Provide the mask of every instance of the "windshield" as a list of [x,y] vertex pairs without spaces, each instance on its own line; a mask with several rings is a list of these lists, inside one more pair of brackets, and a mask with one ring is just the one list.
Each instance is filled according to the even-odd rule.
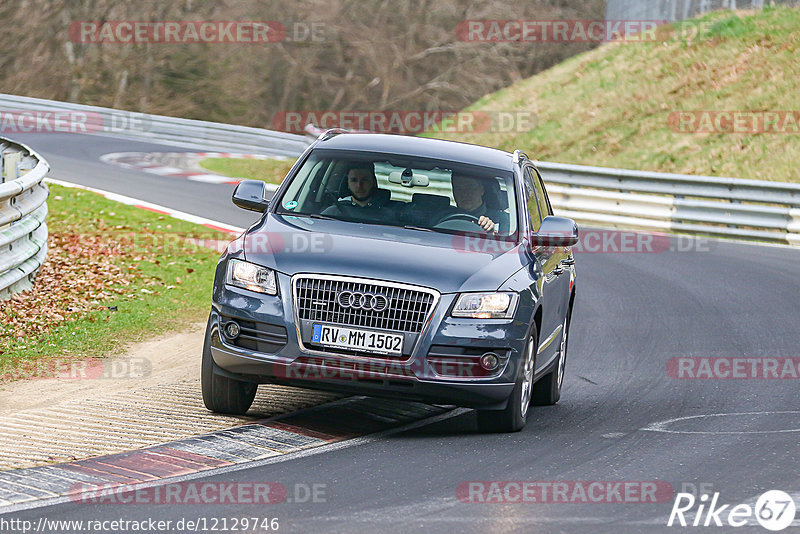
[[295,216],[304,215],[367,224],[398,226],[444,233],[477,233],[492,237],[508,237],[517,233],[517,214],[512,172],[446,161],[418,158],[413,156],[319,149],[313,151],[294,177],[278,203],[276,213]]

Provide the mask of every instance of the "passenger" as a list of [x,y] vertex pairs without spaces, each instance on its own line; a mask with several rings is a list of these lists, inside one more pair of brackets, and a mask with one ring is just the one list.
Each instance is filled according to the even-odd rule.
[[369,162],[353,164],[349,169],[347,175],[347,183],[351,196],[341,198],[333,205],[325,209],[321,215],[358,220],[364,220],[387,219],[391,216],[386,208],[391,196],[389,191],[379,189],[373,163]]

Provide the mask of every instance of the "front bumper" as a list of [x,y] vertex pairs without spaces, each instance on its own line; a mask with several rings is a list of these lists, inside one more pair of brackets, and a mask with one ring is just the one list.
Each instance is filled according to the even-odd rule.
[[[223,284],[215,284],[214,301],[209,331],[209,347],[218,372],[234,378],[261,383],[275,383],[324,390],[425,402],[497,409],[504,407],[513,389],[529,326],[528,322],[515,319],[505,320],[481,320],[457,319],[447,316],[456,295],[443,293],[434,311],[430,322],[417,339],[409,355],[396,359],[378,356],[328,353],[324,354],[302,347],[294,318],[290,277],[278,274],[279,295],[275,296],[262,295]],[[429,356],[432,352],[473,353],[486,350],[504,355],[504,362],[497,371],[489,376],[478,376],[457,366],[450,369],[432,366]],[[220,317],[223,323],[233,319],[248,325],[256,324],[269,331],[269,342],[254,341],[242,346],[227,338],[220,330]],[[522,298],[517,310],[517,317],[530,317],[528,305]]]

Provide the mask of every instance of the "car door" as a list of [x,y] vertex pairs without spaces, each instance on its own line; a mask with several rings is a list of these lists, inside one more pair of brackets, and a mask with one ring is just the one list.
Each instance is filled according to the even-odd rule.
[[[561,320],[558,314],[560,300],[557,287],[559,258],[553,253],[554,248],[538,246],[533,238],[532,243],[532,251],[536,262],[542,273],[541,277],[535,282],[541,295],[542,308],[541,327],[539,334],[539,343],[540,351],[536,361],[536,373],[553,360],[558,343],[553,342],[558,331]],[[547,212],[547,207],[541,188],[537,188],[536,182],[538,178],[533,165],[524,165],[523,170],[523,181],[531,232],[535,234],[541,226],[542,221]]]
[[[574,261],[570,247],[561,246],[553,248],[550,260],[555,266],[551,273],[555,276],[555,281],[550,285],[556,297],[557,303],[555,314],[559,325],[563,325],[568,310],[570,294],[574,277]],[[537,196],[541,196],[540,208],[543,218],[549,215],[554,215],[541,175],[534,166]],[[558,344],[554,342],[557,349]]]

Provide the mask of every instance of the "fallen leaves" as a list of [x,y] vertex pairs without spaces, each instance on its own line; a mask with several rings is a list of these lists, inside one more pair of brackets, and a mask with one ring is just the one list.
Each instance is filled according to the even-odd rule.
[[[142,250],[130,241],[120,240],[117,236],[100,231],[96,233],[69,232],[51,233],[48,239],[48,252],[46,261],[37,274],[33,289],[14,295],[10,299],[0,302],[0,331],[3,335],[0,341],[0,352],[7,353],[18,343],[34,343],[48,332],[57,327],[90,315],[92,311],[105,310],[111,312],[118,310],[118,305],[108,305],[117,300],[130,299],[128,287],[135,281],[153,285],[161,285],[162,281],[144,276],[138,268],[139,261],[152,261],[154,253]],[[143,293],[154,293],[153,289],[141,289]]]

